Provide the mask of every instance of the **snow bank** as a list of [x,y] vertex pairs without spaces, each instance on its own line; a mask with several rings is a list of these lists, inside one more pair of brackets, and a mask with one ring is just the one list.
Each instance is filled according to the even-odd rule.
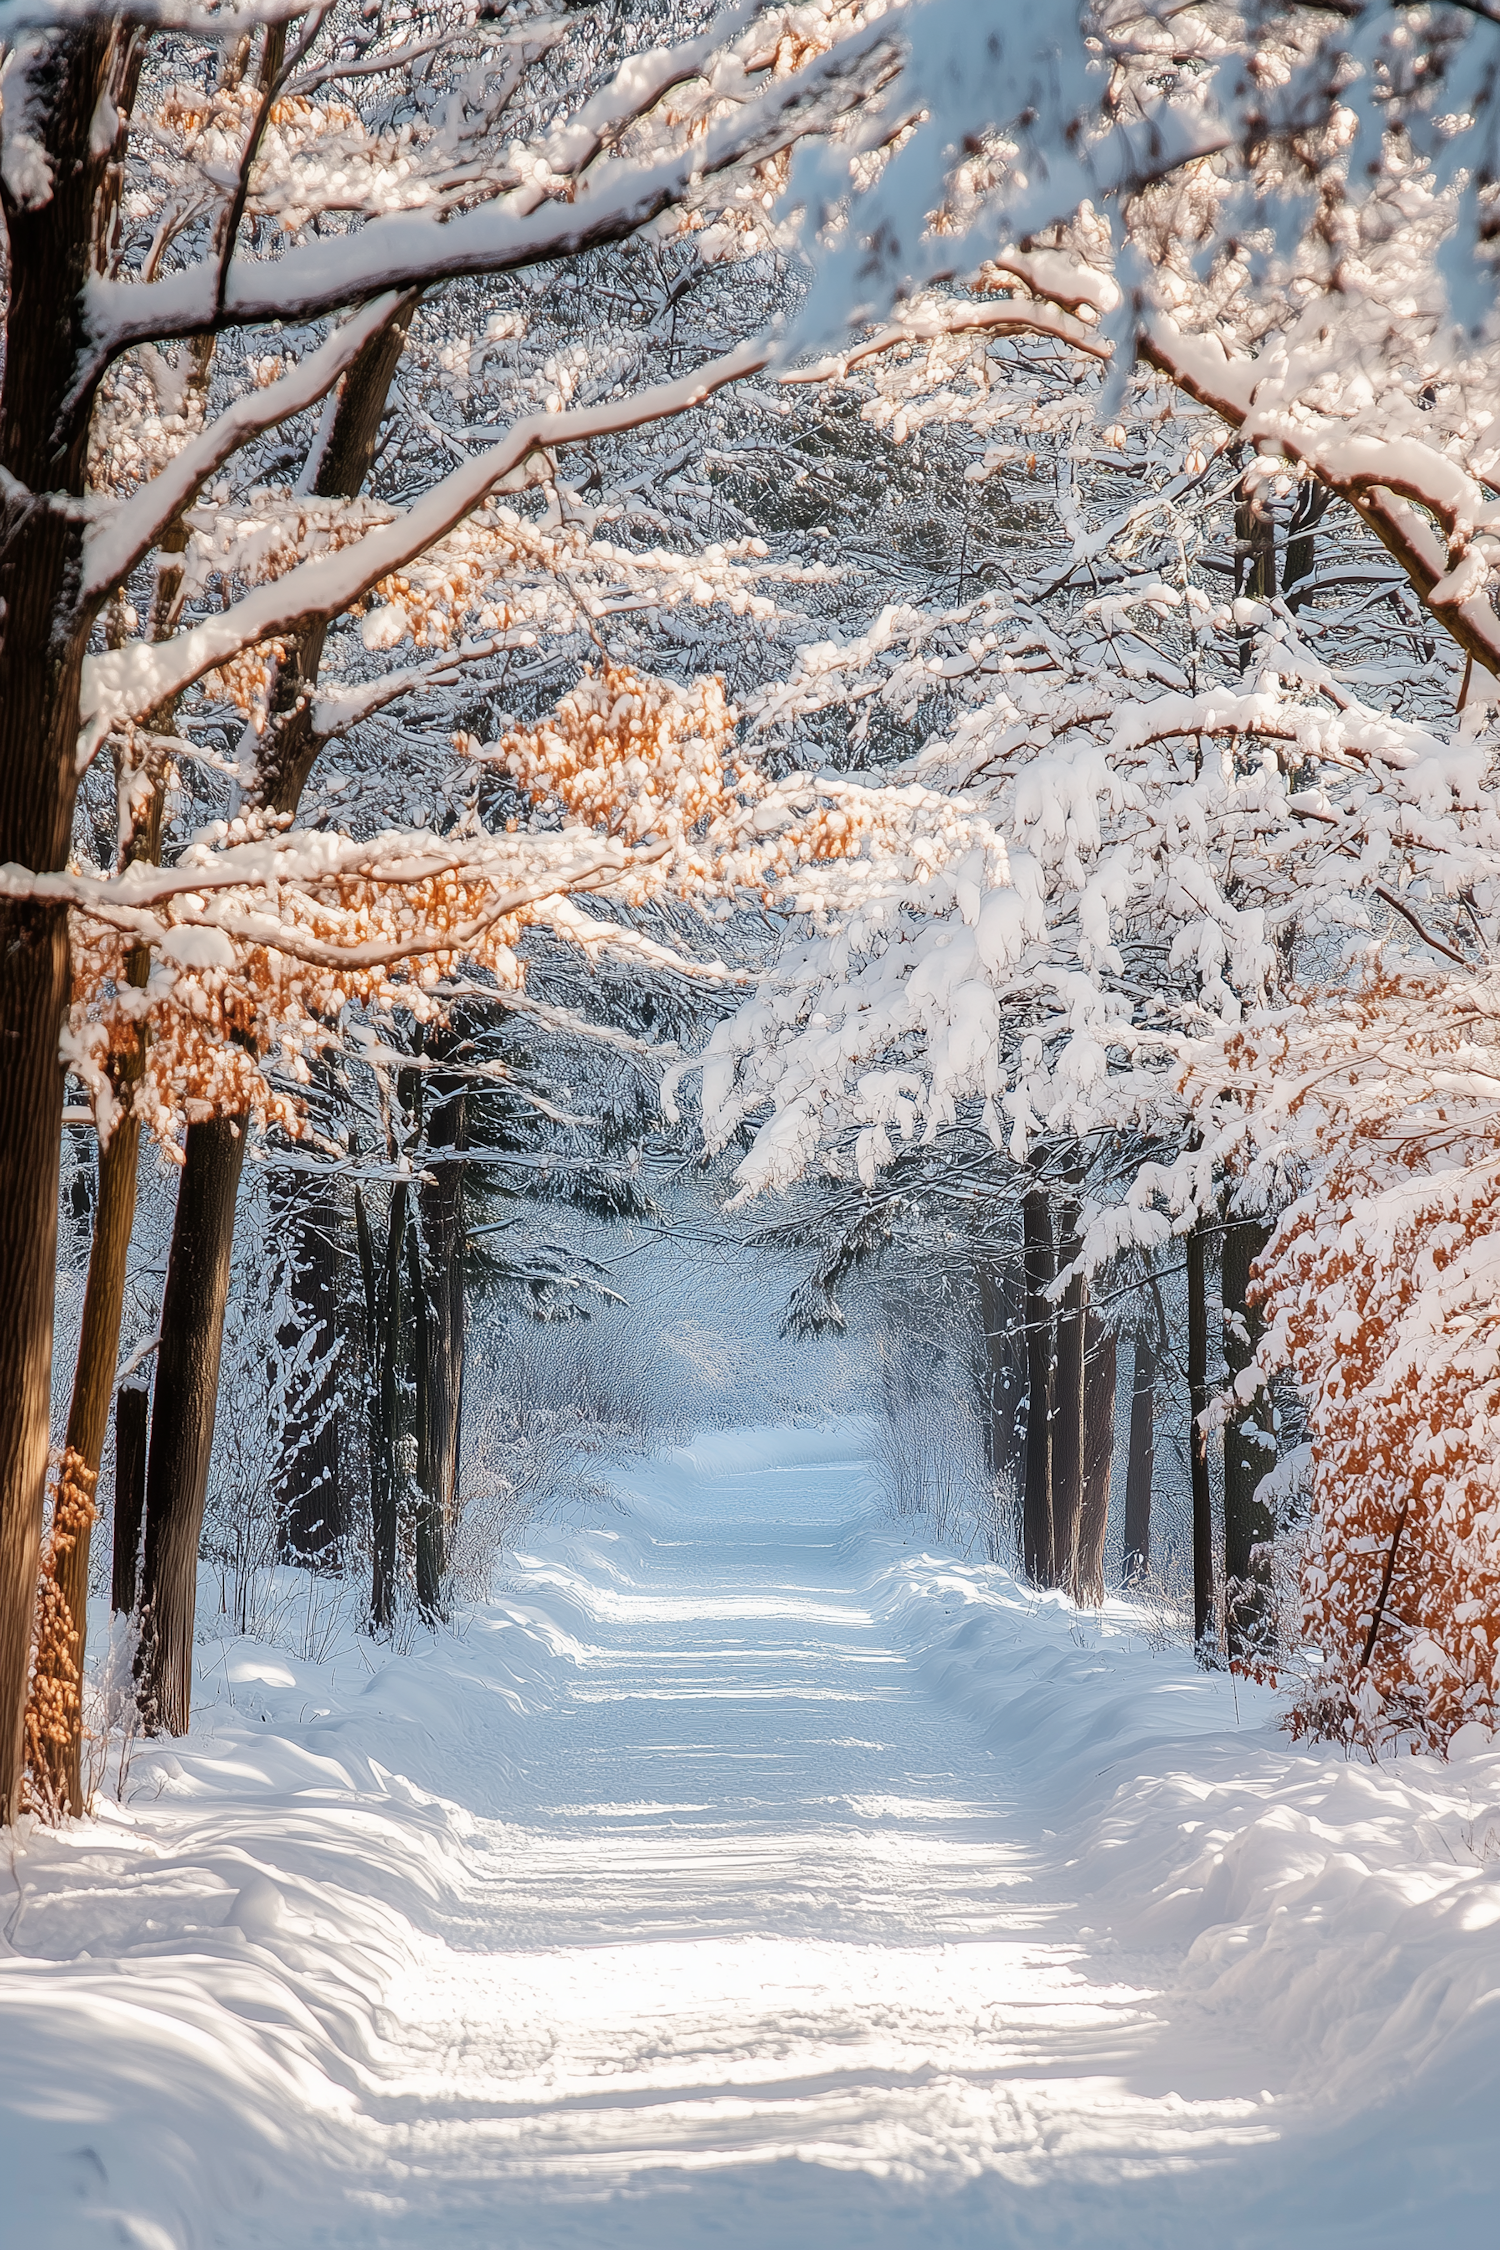
[[[29,2250],[82,2250],[93,2242],[177,2250],[210,2243],[223,2213],[254,2208],[271,2187],[357,2165],[395,2032],[385,2001],[402,1976],[420,1975],[431,1949],[464,1942],[478,1812],[492,1814],[527,1717],[546,1707],[576,1663],[578,1606],[559,1588],[544,1603],[498,1602],[466,1622],[460,1638],[436,1637],[386,1661],[371,1643],[344,1643],[327,1662],[309,1663],[252,1641],[200,1644],[194,1731],[185,1744],[144,1749],[127,1769],[123,1805],[100,1800],[95,1820],[55,1833],[26,1822],[13,1838],[0,1986],[0,2170],[7,2181],[5,2239]],[[94,1617],[95,1646],[107,1632],[107,1614]]]
[[1058,1845],[1051,1887],[1079,1903],[1078,1937],[1096,1960],[1168,1956],[1171,1997],[1179,2017],[1265,2051],[1283,2081],[1266,2103],[1290,2145],[1276,2208],[1229,2222],[1223,2240],[1288,2242],[1453,2243],[1493,2234],[1500,2170],[1500,1748],[1472,1727],[1447,1761],[1423,1754],[1376,1766],[1323,1745],[1296,1746],[1278,1729],[1278,1700],[1267,1691],[1199,1671],[1183,1652],[1153,1649],[1151,1620],[1122,1599],[1084,1618],[1059,1596],[1034,1594],[1002,1570],[901,1552],[873,1572],[874,1603],[941,1699],[971,1720],[1020,1777]]

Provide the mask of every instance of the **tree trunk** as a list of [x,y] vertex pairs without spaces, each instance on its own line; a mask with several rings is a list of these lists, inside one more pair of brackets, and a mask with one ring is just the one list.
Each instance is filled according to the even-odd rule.
[[414,1565],[418,1605],[426,1621],[434,1622],[441,1613],[441,1583],[444,1560],[441,1513],[434,1489],[431,1371],[432,1333],[435,1326],[417,1229],[408,1230],[408,1273],[412,1310],[413,1430],[416,1458],[417,1511],[414,1532]]
[[405,1181],[393,1188],[389,1212],[385,1267],[380,1299],[380,1369],[377,1399],[380,1448],[374,1496],[378,1501],[373,1529],[372,1619],[377,1628],[388,1628],[394,1619],[397,1579],[399,1486],[397,1448],[399,1429],[399,1389],[402,1335],[401,1296],[403,1242],[407,1225],[408,1190]]
[[144,1388],[122,1387],[116,1398],[115,1429],[116,1441],[111,1603],[112,1612],[129,1616],[136,1608],[139,1549],[144,1510],[147,1461],[148,1395]]
[[1204,1230],[1200,1220],[1187,1236],[1189,1439],[1192,1510],[1192,1542],[1194,1585],[1194,1634],[1200,1662],[1213,1661],[1214,1586],[1214,1543],[1207,1441],[1201,1421],[1208,1404],[1206,1288]]
[[1053,1584],[1051,1401],[1054,1319],[1047,1292],[1055,1273],[1050,1205],[1045,1190],[1036,1187],[1023,1201],[1023,1243],[1027,1353],[1027,1410],[1023,1505],[1023,1555],[1026,1574],[1034,1584]]
[[[1264,487],[1251,488],[1242,479],[1235,511],[1234,593],[1237,599],[1244,597],[1263,603],[1272,602],[1276,593],[1274,522],[1264,505]],[[1255,630],[1244,626],[1239,631],[1239,670],[1244,675],[1254,658]]]
[[1124,1544],[1126,1582],[1135,1582],[1149,1570],[1151,1509],[1154,1468],[1154,1404],[1158,1368],[1154,1339],[1143,1325],[1136,1331],[1125,1506]]
[[[76,788],[79,680],[89,621],[79,607],[82,514],[55,501],[83,494],[91,391],[76,381],[83,341],[83,289],[93,268],[95,232],[113,210],[107,172],[115,147],[92,144],[101,95],[136,34],[98,19],[64,30],[40,31],[12,55],[6,109],[22,107],[50,184],[34,205],[6,168],[0,187],[8,240],[4,385],[0,405],[0,621],[0,861],[46,871],[66,864]],[[24,1727],[49,1431],[52,1328],[63,1077],[57,1042],[70,982],[65,909],[21,899],[0,903],[0,1389],[5,1409],[0,1435],[0,1822],[19,1811]]]
[[370,1418],[372,1553],[371,1620],[376,1630],[388,1629],[394,1618],[397,1580],[399,1471],[396,1450],[399,1427],[399,1380],[401,1356],[401,1276],[408,1207],[408,1187],[403,1180],[392,1191],[383,1264],[378,1269],[362,1191],[355,1190],[356,1231],[365,1298]]
[[1300,604],[1299,585],[1316,569],[1315,532],[1333,497],[1329,488],[1312,479],[1298,487],[1298,498],[1288,530],[1280,588],[1289,608],[1295,612]]
[[[132,1113],[119,1119],[99,1158],[99,1192],[66,1444],[84,1474],[90,1493],[97,1479],[112,1398],[127,1262],[135,1205],[139,1125]],[[67,1645],[54,1653],[61,1658],[62,1676],[81,1685],[84,1666],[93,1510],[83,1514],[70,1546],[57,1557],[56,1585],[71,1622]],[[47,1747],[47,1791],[59,1808],[79,1816],[85,1811],[81,1780],[81,1703],[74,1694],[72,1731]],[[39,1652],[34,1694],[49,1670]]]
[[986,1454],[992,1476],[1019,1485],[1017,1449],[1025,1392],[1024,1301],[1018,1289],[1015,1267],[985,1256],[976,1263],[976,1281],[983,1333]]
[[[353,498],[360,494],[371,467],[390,388],[421,293],[414,290],[400,301],[389,322],[367,343],[346,372],[328,438],[309,488],[318,497]],[[290,641],[277,663],[264,734],[257,751],[257,772],[250,800],[272,811],[294,814],[321,745],[313,724],[317,680],[329,625],[319,621]]]
[[[1053,1582],[1064,1586],[1073,1584],[1083,1508],[1086,1284],[1080,1272],[1074,1274],[1059,1305],[1053,1403]],[[1059,1271],[1076,1263],[1081,1251],[1076,1181],[1070,1178],[1058,1256]]]
[[[98,1182],[88,1274],[66,1440],[92,1489],[97,1482],[112,1395],[136,1201],[140,1127],[133,1105],[145,1058],[143,1031],[115,1067],[114,1091],[122,1111],[98,1156]],[[58,1560],[56,1586],[69,1614],[71,1630],[66,1649],[59,1651],[66,1675],[81,1686],[85,1661],[92,1511],[82,1517],[73,1545]],[[81,1780],[82,1724],[81,1693],[72,1698],[72,1731],[49,1755],[46,1788],[56,1804],[80,1817],[84,1811]],[[155,861],[159,856],[163,797],[158,785],[131,838],[125,859]],[[145,988],[150,968],[150,952],[139,946],[127,955],[126,980],[137,989]],[[47,1693],[47,1663],[39,1646],[32,1694]]]
[[[461,1154],[468,1146],[467,1081],[438,1071],[431,1080],[431,1106],[427,1131],[428,1158],[417,1191],[427,1259],[427,1309],[425,1379],[428,1440],[427,1476],[422,1479],[423,1517],[418,1526],[418,1595],[425,1612],[437,1614],[447,1543],[457,1517],[466,1341],[464,1165]],[[446,1160],[437,1153],[445,1148],[456,1152]]]
[[[1224,1478],[1226,1639],[1231,1659],[1260,1650],[1270,1624],[1268,1566],[1255,1550],[1275,1537],[1274,1513],[1256,1499],[1257,1485],[1274,1464],[1276,1448],[1269,1391],[1263,1388],[1252,1402],[1237,1407],[1226,1424]],[[1225,1357],[1230,1384],[1253,1363],[1264,1325],[1260,1310],[1248,1301],[1251,1266],[1270,1240],[1270,1228],[1255,1220],[1242,1220],[1228,1226],[1223,1241],[1222,1288]]]
[[1104,1560],[1113,1458],[1117,1372],[1117,1343],[1115,1334],[1091,1309],[1084,1320],[1085,1358],[1082,1507],[1072,1589],[1075,1601],[1092,1606],[1102,1603],[1105,1593]]
[[[0,1204],[6,1216],[0,1231],[0,1395],[6,1406],[0,1425],[0,1819],[10,1821],[17,1814],[49,1433],[52,1321],[62,1079],[57,1040],[67,991],[66,931],[62,915],[23,908],[0,910],[0,1035],[5,1041],[5,1065],[0,1071]],[[0,780],[0,854],[20,858],[10,835],[8,777]]]
[[[224,1196],[206,1179],[190,1188],[195,1137],[211,1128],[190,1127],[169,1265],[169,1276],[191,1257],[202,1262],[203,1274],[164,1304],[147,1501],[147,1601],[152,1600],[152,1514],[160,1490],[174,1526],[161,1553],[170,1554],[174,1601],[188,1602],[184,1640],[174,1611],[172,1653],[163,1644],[152,1664],[176,1666],[183,1651],[190,1660],[196,1549],[190,1567],[179,1551],[182,1525],[194,1516],[194,1539],[201,1521],[215,1410],[214,1390],[195,1383],[182,1389],[169,1418],[159,1411],[167,1365],[218,1369],[234,1223],[234,1191]],[[320,744],[311,727],[312,687],[327,628],[319,625],[293,645],[282,661],[289,675],[272,695],[272,714],[258,752],[256,780],[248,794],[251,802],[292,815]],[[353,497],[358,483],[342,494],[329,479],[340,465],[363,480],[415,298],[410,296],[347,371],[322,474],[313,489],[327,496]],[[186,1724],[190,1681],[175,1672],[169,1689],[164,1678],[152,1690],[161,1711],[181,1709]],[[212,1121],[232,1135],[236,1188],[247,1120],[243,1116]],[[204,1142],[204,1160],[217,1184],[223,1172],[218,1153],[211,1157]],[[192,1318],[193,1333],[175,1333],[180,1318]],[[197,1330],[202,1320],[211,1323],[213,1334]]]
[[338,1236],[345,1215],[331,1174],[284,1170],[272,1175],[270,1200],[278,1238],[287,1244],[287,1282],[296,1318],[277,1333],[282,1352],[291,1355],[308,1346],[292,1380],[282,1435],[277,1551],[282,1561],[324,1571],[339,1568],[348,1527],[339,1445],[340,1363]]
[[189,1728],[198,1549],[209,1472],[225,1309],[228,1297],[234,1204],[243,1161],[248,1118],[218,1117],[189,1127],[163,1302],[147,1474],[146,1525],[138,1666],[143,1720],[148,1732],[181,1735]]

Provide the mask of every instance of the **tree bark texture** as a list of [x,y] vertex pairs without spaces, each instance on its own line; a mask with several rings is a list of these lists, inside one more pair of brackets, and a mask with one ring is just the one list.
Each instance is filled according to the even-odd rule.
[[1027,1577],[1037,1585],[1053,1584],[1051,1396],[1054,1331],[1053,1312],[1047,1294],[1055,1272],[1051,1213],[1047,1191],[1036,1187],[1023,1200],[1023,1244],[1027,1365],[1027,1409],[1023,1504],[1023,1555]]
[[[419,290],[404,297],[386,326],[369,341],[347,370],[324,448],[309,487],[318,497],[351,498],[359,495],[371,468],[390,389],[420,296]],[[250,800],[272,811],[294,814],[321,745],[313,723],[318,675],[329,626],[318,621],[289,643],[277,664]]]
[[[1268,603],[1276,597],[1275,523],[1263,505],[1264,493],[1241,481],[1235,512],[1234,590],[1236,598],[1246,597],[1254,601]],[[1246,626],[1239,631],[1239,670],[1244,675],[1254,658],[1255,628]]]
[[413,1435],[415,1440],[417,1504],[414,1532],[414,1571],[419,1609],[430,1623],[441,1614],[441,1584],[444,1561],[441,1514],[433,1487],[431,1360],[433,1319],[428,1280],[424,1274],[418,1230],[408,1229],[408,1281],[412,1310]]
[[1329,489],[1314,479],[1299,486],[1297,502],[1288,528],[1280,587],[1289,607],[1295,612],[1301,599],[1297,590],[1301,582],[1311,576],[1316,566],[1315,532],[1333,497]]
[[377,1399],[380,1446],[374,1492],[372,1618],[377,1628],[389,1628],[394,1616],[397,1584],[399,1479],[396,1447],[399,1433],[400,1375],[402,1332],[402,1254],[407,1225],[408,1189],[402,1181],[392,1190],[380,1300],[380,1366]]
[[[133,1100],[145,1066],[144,1029],[113,1067],[114,1092],[121,1109],[108,1140],[99,1151],[89,1267],[65,1445],[96,1484],[109,1417],[136,1204],[140,1128]],[[71,1548],[57,1560],[57,1588],[70,1616],[71,1631],[66,1649],[56,1651],[70,1680],[82,1682],[85,1659],[92,1514],[83,1520]],[[71,1736],[48,1757],[47,1789],[54,1803],[80,1817],[85,1810],[81,1781],[82,1701],[73,1697]],[[130,839],[125,859],[155,862],[159,858],[163,795],[158,783]],[[150,952],[139,946],[127,955],[126,980],[137,989],[145,988],[150,968]],[[45,1690],[46,1655],[39,1645],[32,1693]]]
[[116,1398],[115,1425],[115,1485],[113,1526],[111,1606],[113,1613],[129,1616],[136,1608],[140,1539],[143,1520],[148,1450],[148,1392],[142,1387],[122,1387]]
[[1192,1508],[1192,1543],[1194,1586],[1194,1635],[1201,1662],[1209,1660],[1212,1650],[1214,1613],[1214,1537],[1206,1434],[1201,1423],[1208,1404],[1206,1284],[1204,1229],[1199,1221],[1188,1235],[1186,1244],[1188,1345],[1189,1443]]
[[[1256,1489],[1275,1461],[1276,1447],[1269,1390],[1263,1388],[1252,1401],[1236,1408],[1225,1427],[1224,1488],[1226,1641],[1231,1658],[1246,1656],[1263,1646],[1270,1620],[1268,1567],[1255,1550],[1275,1536],[1274,1512],[1256,1498]],[[1225,1319],[1224,1349],[1230,1385],[1252,1365],[1264,1326],[1259,1308],[1249,1302],[1250,1269],[1269,1241],[1271,1229],[1256,1220],[1240,1220],[1227,1227],[1223,1244],[1221,1292]]]
[[[84,1311],[75,1368],[67,1443],[97,1482],[117,1353],[136,1201],[140,1126],[133,1107],[135,1090],[144,1073],[146,1032],[143,1025],[130,1049],[113,1064],[114,1091],[123,1111],[98,1159],[98,1183]],[[85,1660],[91,1517],[57,1568],[57,1585],[73,1623],[69,1647],[59,1653],[69,1676],[81,1682]],[[159,863],[164,802],[164,754],[155,748],[146,750],[152,785],[122,853],[122,863]],[[49,1762],[48,1789],[53,1801],[81,1816],[82,1696],[74,1698],[71,1740]],[[151,637],[164,640],[174,627],[184,569],[175,562],[158,573]],[[152,957],[146,947],[135,947],[126,957],[128,983],[142,990],[148,981]],[[188,527],[181,520],[163,537],[162,548],[177,557],[185,553]],[[160,705],[150,724],[163,735],[175,732],[176,702]],[[45,1692],[46,1657],[39,1645],[32,1693]],[[125,802],[127,780],[116,751],[116,780],[121,803]]]
[[1128,1451],[1124,1530],[1125,1574],[1128,1583],[1145,1576],[1150,1564],[1151,1511],[1154,1470],[1154,1411],[1158,1366],[1154,1339],[1144,1326],[1136,1331]]
[[1105,1591],[1104,1564],[1114,1445],[1117,1350],[1116,1334],[1090,1309],[1084,1320],[1085,1358],[1083,1433],[1083,1495],[1072,1587],[1074,1600],[1094,1607],[1103,1602]]
[[[1053,1401],[1053,1584],[1072,1585],[1083,1510],[1086,1282],[1079,1272],[1068,1283],[1058,1309]],[[1076,1263],[1081,1251],[1076,1183],[1069,1181],[1058,1254],[1059,1272]]]
[[146,1521],[138,1672],[143,1722],[149,1732],[183,1734],[189,1725],[198,1549],[209,1473],[225,1309],[228,1297],[234,1204],[243,1162],[248,1120],[242,1116],[215,1118],[189,1127],[163,1302],[147,1474]]
[[[75,797],[80,668],[89,626],[80,601],[82,514],[66,502],[83,494],[91,393],[77,382],[84,336],[82,290],[93,268],[96,231],[108,223],[113,148],[92,145],[100,99],[138,35],[97,19],[63,31],[40,31],[13,61],[6,106],[22,102],[50,176],[49,192],[35,203],[7,177],[0,185],[8,243],[5,366],[0,408],[0,464],[8,479],[0,505],[0,861],[51,871],[66,863]],[[0,1822],[19,1811],[24,1723],[48,1441],[57,1200],[63,1081],[57,1039],[69,988],[65,910],[18,899],[0,904],[0,1398],[6,1403],[0,1427]]]

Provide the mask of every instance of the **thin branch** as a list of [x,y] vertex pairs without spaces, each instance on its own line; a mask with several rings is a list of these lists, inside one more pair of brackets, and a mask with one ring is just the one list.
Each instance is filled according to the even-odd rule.
[[1427,946],[1461,967],[1469,970],[1474,965],[1465,956],[1427,930],[1412,909],[1384,884],[1378,883],[1374,886],[1375,894],[1394,911],[1403,917]]

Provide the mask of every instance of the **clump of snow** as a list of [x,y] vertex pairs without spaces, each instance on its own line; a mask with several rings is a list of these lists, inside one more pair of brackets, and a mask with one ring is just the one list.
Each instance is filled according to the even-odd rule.
[[369,610],[361,622],[360,635],[365,648],[373,652],[389,650],[400,645],[411,633],[411,619],[402,603],[391,601]]
[[11,199],[23,210],[40,210],[50,201],[53,190],[53,174],[42,133],[47,101],[46,83],[51,43],[45,35],[35,34],[16,41],[0,72],[0,176]]
[[182,969],[197,970],[218,968],[231,970],[235,965],[234,948],[228,936],[218,928],[176,925],[169,929],[159,948],[163,959]]

